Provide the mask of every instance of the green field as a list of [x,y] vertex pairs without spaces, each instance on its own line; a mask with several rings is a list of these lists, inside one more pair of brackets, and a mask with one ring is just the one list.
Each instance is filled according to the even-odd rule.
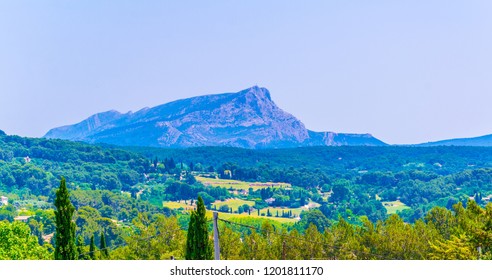
[[196,176],[196,180],[207,186],[221,187],[229,189],[231,188],[237,190],[244,190],[248,191],[251,188],[256,191],[256,190],[270,187],[274,187],[287,188],[292,186],[286,183],[277,183],[269,182],[265,183],[257,182],[246,182],[242,181],[234,180],[219,179],[207,178]]
[[194,209],[194,206],[191,206],[190,203],[192,201],[187,201],[188,204],[187,204],[183,201],[184,202],[168,201],[167,202],[163,202],[163,206],[172,209],[179,209],[181,208],[185,210],[190,210]]
[[392,201],[382,202],[383,206],[387,209],[387,213],[390,214],[395,214],[398,212],[396,211],[401,211],[407,209],[412,209],[403,203],[398,200],[396,201]]
[[[265,218],[268,211],[269,209],[272,216],[275,217],[278,210],[279,216],[283,215],[282,214],[282,210],[285,212],[292,211],[292,214],[296,216],[297,218],[302,212],[303,211],[307,211],[310,209],[316,208],[320,206],[319,204],[311,202],[308,207],[291,208],[285,207],[268,207],[260,210],[260,215],[265,213]],[[256,217],[257,215],[257,210],[255,213]]]
[[[266,218],[276,218],[277,212],[280,218],[283,210],[285,214],[290,211],[298,218],[302,211],[306,211],[310,209],[319,207],[320,205],[316,203],[311,202],[308,207],[291,208],[285,207],[268,207],[260,210],[260,217]],[[239,206],[246,204],[254,207],[254,202],[246,200],[238,199],[230,199],[225,201],[217,201],[211,205],[214,205],[218,210],[221,205],[228,205],[233,211],[237,211]],[[245,213],[243,214],[253,217],[258,217],[258,212],[259,211],[255,210],[251,212],[251,215]],[[291,221],[295,221],[295,218],[281,218],[286,219]],[[269,217],[267,215],[268,211],[270,211],[271,216]]]
[[[282,223],[294,223],[298,221],[295,219],[285,218],[269,217],[263,216],[265,217],[258,217],[255,212],[255,214],[251,213],[251,215],[248,215],[248,213],[236,214],[227,213],[219,212],[219,218],[223,219],[236,218],[243,218],[247,217],[259,219],[266,219],[276,221]],[[207,211],[207,217],[211,219],[212,217],[212,211]]]
[[223,205],[228,205],[233,211],[237,211],[239,206],[246,204],[250,206],[254,206],[256,204],[252,201],[250,201],[239,199],[229,199],[225,201],[217,201],[211,205],[214,206],[218,209]]
[[[258,216],[258,211],[256,210],[252,211],[251,214],[247,213],[237,214],[239,213],[229,213],[219,212],[219,215],[223,217],[245,217],[256,218],[269,219],[281,222],[282,223],[293,223],[299,220],[299,216],[302,211],[306,211],[310,208],[316,208],[320,205],[316,203],[310,203],[309,208],[305,207],[296,208],[280,207],[268,207],[260,210],[260,216]],[[215,206],[218,210],[221,205],[227,205],[233,209],[233,211],[237,211],[239,206],[246,204],[254,207],[254,202],[246,200],[238,199],[231,199],[224,201],[217,201],[211,205]],[[187,201],[187,205],[184,200],[179,202],[173,201],[169,201],[167,202],[163,202],[163,206],[172,209],[176,209],[191,210],[195,207],[190,205],[191,201]],[[295,218],[281,218],[282,211],[287,212],[291,211]],[[212,211],[207,210],[207,215],[211,215]],[[269,210],[271,215],[269,218],[267,215]],[[278,211],[279,217],[276,217]]]

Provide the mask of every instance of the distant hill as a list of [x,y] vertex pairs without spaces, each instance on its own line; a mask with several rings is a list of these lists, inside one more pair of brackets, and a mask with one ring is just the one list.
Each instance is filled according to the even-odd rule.
[[123,114],[116,111],[112,111],[96,114],[77,124],[56,128],[49,131],[44,137],[82,141],[93,143],[104,143],[127,146],[168,147],[175,148],[209,146],[223,146],[247,148],[286,148],[308,146],[330,146],[353,145],[381,146],[386,144],[369,134],[348,134],[329,132],[317,132],[309,131],[300,120],[279,108],[272,100],[269,90],[255,86],[236,93],[228,93],[202,96],[179,100],[151,108],[146,108],[139,111]]
[[461,138],[445,140],[433,142],[424,143],[417,145],[420,146],[478,146],[491,147],[492,145],[492,133],[491,135],[487,135],[478,137],[468,138]]

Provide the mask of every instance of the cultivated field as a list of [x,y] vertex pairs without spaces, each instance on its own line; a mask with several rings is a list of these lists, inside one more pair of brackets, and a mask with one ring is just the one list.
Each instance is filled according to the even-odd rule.
[[265,183],[259,182],[246,182],[242,181],[234,180],[219,179],[207,178],[196,176],[196,180],[200,182],[204,185],[209,186],[221,187],[229,189],[231,188],[235,190],[244,190],[248,191],[251,187],[254,190],[262,189],[270,187],[277,188],[288,188],[292,185],[285,183],[277,183],[269,182]]
[[252,201],[245,200],[239,199],[229,199],[225,201],[217,201],[211,205],[214,206],[218,209],[222,206],[225,205],[229,206],[230,209],[231,207],[233,211],[237,211],[239,206],[246,204],[250,206],[254,206],[256,204]]
[[[299,216],[302,212],[310,209],[319,207],[320,205],[316,203],[310,203],[309,205],[297,208],[279,207],[268,207],[260,210],[260,215],[258,215],[258,211],[256,210],[251,211],[251,213],[246,212],[241,214],[235,213],[230,213],[218,212],[223,217],[243,217],[258,218],[274,220],[283,223],[293,223],[299,220]],[[217,201],[212,204],[212,207],[216,207],[218,209],[223,205],[227,205],[234,210],[233,212],[237,211],[239,206],[246,204],[250,206],[254,206],[255,202],[251,201],[239,199],[229,199],[225,201]],[[192,207],[190,199],[187,202],[183,201],[177,202],[175,201],[163,202],[163,206],[172,209],[182,209],[186,211],[192,210],[196,207],[193,205]],[[289,218],[283,218],[281,213],[289,213],[290,210],[293,217]],[[208,210],[207,211],[211,216],[212,211]],[[270,212],[271,216],[267,216],[268,211]]]

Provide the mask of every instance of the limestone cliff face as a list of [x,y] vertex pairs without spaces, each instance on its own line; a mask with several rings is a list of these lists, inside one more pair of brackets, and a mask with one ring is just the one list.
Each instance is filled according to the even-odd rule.
[[[171,147],[218,146],[228,146],[248,148],[282,148],[319,145],[350,145],[346,138],[350,139],[354,136],[359,139],[368,140],[366,145],[385,144],[374,138],[347,134],[339,134],[335,137],[307,130],[302,122],[290,114],[279,108],[272,100],[268,90],[255,86],[236,93],[230,93],[202,96],[180,100],[151,108],[146,108],[134,113],[121,114],[115,111],[111,111],[94,115],[78,124],[52,129],[44,137],[84,141],[92,143],[97,142],[119,145],[136,146]],[[358,145],[365,145],[365,141],[356,141]]]

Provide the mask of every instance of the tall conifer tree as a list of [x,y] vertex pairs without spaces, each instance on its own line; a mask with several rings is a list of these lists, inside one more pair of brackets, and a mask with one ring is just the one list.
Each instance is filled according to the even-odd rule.
[[107,247],[106,246],[105,237],[103,232],[101,232],[100,243],[100,248],[102,256],[107,259],[108,257],[109,259],[109,252]]
[[77,253],[79,261],[80,260],[85,260],[87,257],[86,252],[84,248],[84,243],[83,239],[81,235],[79,235],[76,240]]
[[199,195],[197,202],[197,209],[191,214],[188,232],[186,250],[185,254],[185,258],[189,260],[208,260],[212,259],[212,249],[209,237],[208,230],[208,225],[206,217],[206,211],[203,200]]
[[96,259],[95,256],[95,252],[96,248],[95,244],[94,235],[93,235],[90,240],[89,255],[89,256],[91,260],[95,260]]
[[188,228],[186,244],[185,259],[189,260],[193,260],[194,258],[194,252],[195,234],[195,230],[196,216],[195,211],[192,211],[191,214]]
[[65,178],[62,177],[59,189],[56,191],[55,206],[56,207],[55,214],[56,221],[55,222],[56,226],[55,241],[55,260],[77,260],[77,251],[75,241],[75,224],[72,219],[75,209],[69,198],[69,193],[66,184]]

